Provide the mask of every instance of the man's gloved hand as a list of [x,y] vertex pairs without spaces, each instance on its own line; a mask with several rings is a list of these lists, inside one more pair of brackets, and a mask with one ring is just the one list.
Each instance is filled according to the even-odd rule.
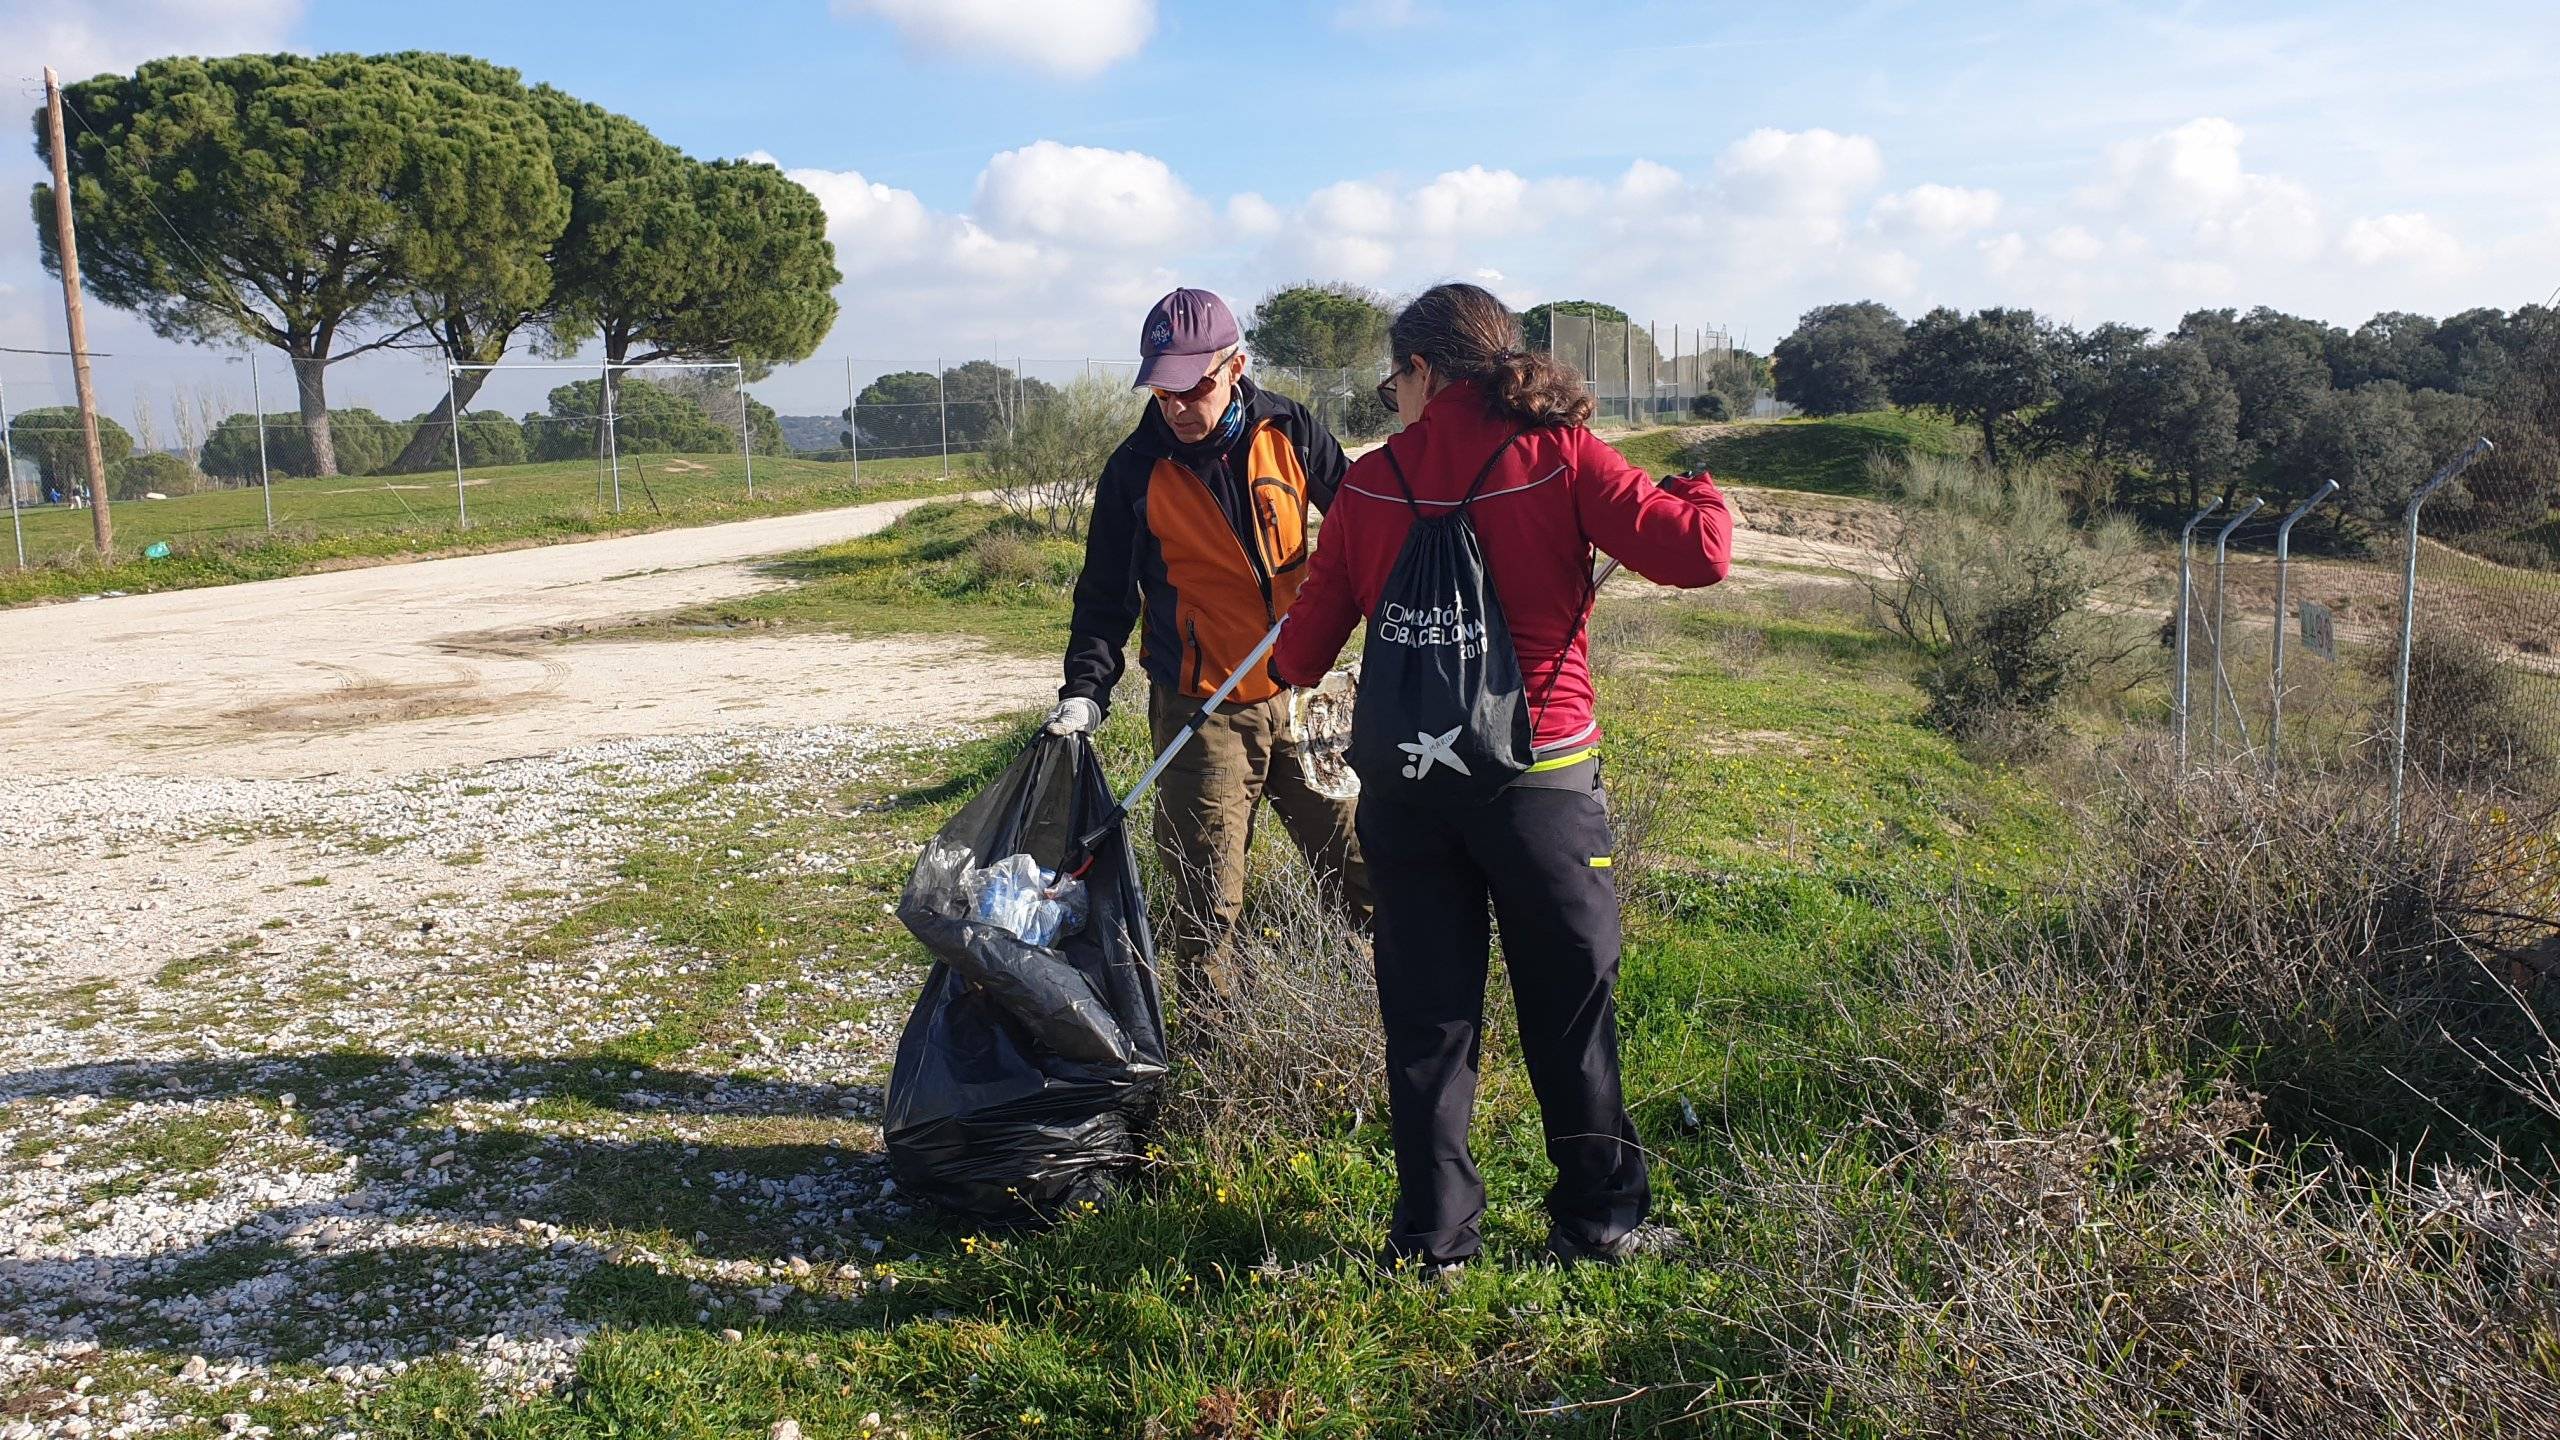
[[1102,712],[1097,703],[1087,698],[1077,697],[1063,700],[1048,717],[1044,726],[1046,732],[1053,735],[1091,733],[1102,720]]

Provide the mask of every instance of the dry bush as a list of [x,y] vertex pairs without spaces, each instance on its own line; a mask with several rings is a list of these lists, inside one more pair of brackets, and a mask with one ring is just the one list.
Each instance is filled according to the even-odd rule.
[[2039,472],[1993,472],[1961,459],[1917,455],[1908,459],[1870,458],[1878,485],[1891,487],[1904,500],[1886,550],[1886,573],[1865,583],[1885,627],[1911,642],[1923,658],[1919,678],[1931,724],[1963,737],[2005,713],[2052,716],[2066,696],[2103,671],[2122,665],[2139,649],[2119,623],[2092,610],[2092,596],[2126,581],[2142,564],[2136,536],[2122,521],[2081,530],[2051,480]]
[[[2411,651],[2407,751],[2411,768],[2442,785],[2524,792],[2547,790],[2560,774],[2560,759],[2547,740],[2550,724],[2538,714],[2494,644],[2454,626],[2419,624]],[[2369,663],[2383,684],[2378,723],[2387,729],[2400,648],[2396,634],[2388,648],[2375,652]]]
[[1306,1138],[1382,1112],[1384,1060],[1369,941],[1321,892],[1309,867],[1292,844],[1258,844],[1252,857],[1247,903],[1219,987],[1196,986],[1182,996],[1171,1038],[1178,1071],[1163,1113],[1167,1132],[1195,1141],[1213,1162],[1236,1162],[1303,1145]]
[[1817,1159],[1761,1155],[1746,1162],[1741,1190],[1782,1240],[1757,1267],[1772,1306],[1760,1324],[1783,1378],[1772,1426],[1912,1437],[2246,1437],[2250,1440],[2322,1440],[2358,1436],[2560,1435],[2560,1359],[2552,1297],[2560,1279],[2560,1218],[2547,1191],[2504,1173],[2440,1167],[2423,1176],[2275,1163],[2252,1147],[2253,1098],[2222,1086],[2192,1097],[2171,1077],[2138,1093],[2128,1122],[2027,1125],[1972,1104],[1951,1104],[1935,1131],[1878,1167],[1841,1150]]
[[2496,887],[2507,823],[2421,798],[2396,843],[2369,771],[2303,775],[2285,790],[2190,778],[2137,754],[2091,791],[2080,867],[2024,913],[1949,902],[1937,930],[1880,959],[1865,1002],[1840,1006],[1860,1114],[1823,1146],[1742,1146],[1729,1196],[1768,1236],[1747,1277],[1767,1305],[1755,1322],[1774,1351],[1773,1429],[1954,1437],[2560,1435],[2560,1205],[2551,1174],[2560,1115],[2553,1039],[2481,944],[2481,896]]
[[976,587],[985,590],[1005,590],[1029,587],[1051,579],[1051,564],[1035,539],[1005,525],[989,527],[971,542],[970,564],[976,578]]

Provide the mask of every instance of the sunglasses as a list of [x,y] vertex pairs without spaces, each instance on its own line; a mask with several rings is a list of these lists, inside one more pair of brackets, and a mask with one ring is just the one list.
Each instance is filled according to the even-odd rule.
[[1201,379],[1189,388],[1179,391],[1153,386],[1148,387],[1159,400],[1193,403],[1205,401],[1213,392],[1221,377],[1221,373],[1233,357],[1231,353],[1215,361]]
[[1376,387],[1375,393],[1382,407],[1391,413],[1400,409],[1396,390],[1396,382],[1407,367],[1406,362],[1399,362]]

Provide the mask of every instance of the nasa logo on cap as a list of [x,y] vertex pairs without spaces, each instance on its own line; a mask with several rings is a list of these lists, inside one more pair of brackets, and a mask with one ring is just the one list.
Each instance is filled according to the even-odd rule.
[[1159,350],[1170,344],[1172,336],[1170,324],[1160,319],[1151,329],[1148,336],[1148,343],[1151,348]]

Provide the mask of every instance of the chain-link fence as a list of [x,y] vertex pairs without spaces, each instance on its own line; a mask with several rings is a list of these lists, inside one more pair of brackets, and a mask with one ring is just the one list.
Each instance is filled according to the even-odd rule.
[[1596,419],[1630,427],[1729,418],[1750,408],[1751,386],[1743,382],[1730,335],[1716,328],[1595,318],[1584,314],[1551,313],[1548,319],[1548,352],[1582,376],[1596,403]]
[[2478,893],[2465,900],[2484,937],[2498,952],[2560,963],[2560,748],[2560,553],[2539,564],[2514,537],[2433,534],[2425,523],[2426,502],[2488,449],[2482,440],[2415,489],[2394,532],[2360,554],[2300,556],[2290,544],[2296,528],[2333,500],[2334,483],[2285,512],[2252,500],[2206,505],[2186,526],[2168,638],[2174,647],[2173,720],[2180,759],[2237,783],[2281,783],[2289,773],[2366,774],[2389,786],[2394,827],[2421,796],[2431,808],[2453,807],[2476,821]]

